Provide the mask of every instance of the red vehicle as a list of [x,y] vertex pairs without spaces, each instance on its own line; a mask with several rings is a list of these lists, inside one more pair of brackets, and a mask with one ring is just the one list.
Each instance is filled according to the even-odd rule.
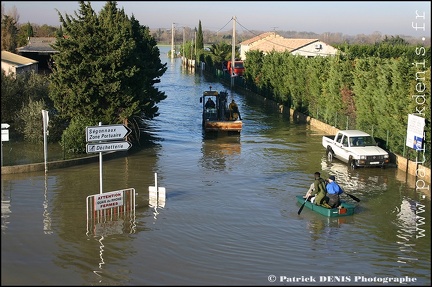
[[[237,59],[234,63],[234,75],[237,76],[243,76],[245,70],[243,61],[238,60],[237,62]],[[230,75],[233,75],[233,73],[231,69],[231,61],[228,61],[227,64],[227,70]]]

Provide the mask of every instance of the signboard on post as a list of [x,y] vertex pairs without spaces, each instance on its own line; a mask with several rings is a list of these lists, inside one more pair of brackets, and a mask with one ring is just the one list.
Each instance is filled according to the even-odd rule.
[[150,207],[154,207],[155,209],[158,207],[165,207],[166,195],[166,191],[165,187],[158,187],[157,180],[157,173],[155,173],[155,186],[149,186],[149,205]]
[[136,230],[135,218],[136,194],[134,187],[125,189],[87,196],[86,202],[87,218],[87,230],[86,234],[101,235],[123,234],[126,230],[130,233],[134,233]]
[[103,126],[101,122],[98,126],[94,126],[86,127],[86,141],[88,142],[86,145],[86,153],[99,153],[100,177],[100,194],[104,193],[103,192],[102,183],[102,152],[115,151],[123,151],[127,150],[131,147],[131,143],[127,141],[113,142],[111,141],[118,140],[122,140],[131,133],[131,129],[124,125],[119,124],[115,125],[107,125]]
[[423,143],[424,139],[424,135],[425,119],[421,117],[411,114],[409,114],[408,117],[407,135],[406,142],[406,146],[407,146],[416,150],[422,150]]
[[1,126],[1,139],[2,143],[4,141],[9,141],[9,129],[10,125],[5,123],[2,123]]
[[89,153],[103,152],[112,151],[125,151],[131,148],[131,143],[127,141],[123,141],[125,142],[115,142],[95,143],[90,143],[86,144],[86,152]]
[[3,141],[9,141],[9,130],[10,125],[6,123],[2,123],[1,126],[1,166],[3,166]]
[[103,141],[120,140],[124,138],[129,135],[131,131],[127,126],[121,125],[106,125],[104,126],[96,126],[86,127],[86,140],[87,142],[98,141]]

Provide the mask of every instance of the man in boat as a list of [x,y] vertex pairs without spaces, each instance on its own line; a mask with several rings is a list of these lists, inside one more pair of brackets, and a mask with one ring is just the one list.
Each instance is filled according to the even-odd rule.
[[344,192],[342,188],[339,186],[335,180],[335,176],[331,175],[328,180],[329,182],[326,187],[328,200],[328,205],[332,208],[338,207],[340,204],[340,195]]
[[305,197],[305,198],[309,198],[309,196],[315,196],[310,201],[316,205],[319,205],[328,208],[330,208],[325,199],[326,199],[326,192],[327,194],[326,185],[326,181],[322,178],[321,177],[319,172],[315,172],[314,175],[315,180],[314,181],[311,185]]
[[238,107],[234,99],[232,99],[231,103],[229,105],[230,116],[230,120],[237,120],[238,117],[241,121],[242,120]]
[[214,108],[217,106],[215,106],[215,102],[210,98],[209,97],[205,105],[206,110],[207,109]]

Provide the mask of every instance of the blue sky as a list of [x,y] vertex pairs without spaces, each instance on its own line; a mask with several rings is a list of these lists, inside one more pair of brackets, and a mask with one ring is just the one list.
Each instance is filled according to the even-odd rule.
[[[341,2],[325,1],[200,1],[196,2],[184,1],[117,1],[117,8],[123,8],[127,15],[134,16],[140,23],[153,29],[158,28],[171,29],[173,22],[178,27],[185,27],[196,28],[200,20],[203,30],[222,31],[232,30],[232,19],[235,15],[237,21],[236,30],[240,32],[249,30],[268,31],[290,31],[322,33],[329,32],[350,35],[364,34],[368,35],[378,31],[383,35],[407,35],[417,37],[430,37],[431,12],[431,1],[345,1]],[[60,21],[56,9],[64,16],[66,14],[74,16],[74,12],[79,10],[78,1],[2,1],[2,5],[6,14],[15,6],[19,15],[19,22],[23,24],[28,22],[43,25],[60,26]],[[91,1],[92,8],[98,13],[107,1]],[[425,31],[412,29],[412,22],[416,22],[419,27],[425,26]],[[416,18],[416,14],[425,15],[425,19]]]

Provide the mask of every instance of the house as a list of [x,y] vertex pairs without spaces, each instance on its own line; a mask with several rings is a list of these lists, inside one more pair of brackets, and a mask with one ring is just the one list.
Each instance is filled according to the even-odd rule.
[[33,71],[38,72],[38,61],[31,59],[6,51],[1,51],[1,68],[5,71],[5,75],[15,74],[15,75],[27,72]]
[[60,53],[51,46],[56,43],[56,37],[29,37],[27,45],[22,47],[17,48],[17,54],[35,60],[39,62],[39,71],[41,72],[43,71],[50,72],[52,63],[51,56],[56,53]]
[[246,57],[246,52],[256,50],[261,51],[265,54],[269,53],[273,51],[278,52],[283,52],[287,51],[294,55],[299,55],[307,57],[326,56],[332,56],[338,53],[337,49],[317,39],[299,39],[285,38],[273,32],[267,32],[247,40],[240,43],[240,58],[245,61]]

